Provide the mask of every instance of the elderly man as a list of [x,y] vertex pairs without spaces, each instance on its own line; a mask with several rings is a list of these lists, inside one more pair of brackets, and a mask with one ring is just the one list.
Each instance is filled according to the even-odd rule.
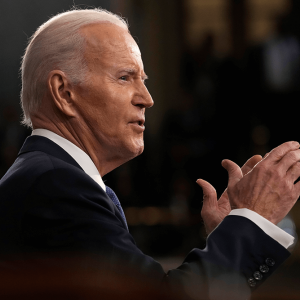
[[300,174],[300,151],[298,142],[288,142],[276,148],[263,158],[254,155],[241,170],[236,164],[228,160],[222,161],[229,174],[228,188],[217,202],[214,187],[204,180],[197,180],[205,194],[202,214],[207,228],[210,233],[205,250],[194,249],[188,255],[182,265],[166,274],[158,263],[139,250],[128,230],[125,217],[117,195],[101,181],[104,175],[143,152],[144,145],[143,140],[145,109],[153,106],[153,101],[144,83],[146,77],[139,49],[129,32],[126,23],[121,18],[106,11],[94,9],[69,11],[53,17],[36,31],[27,47],[22,64],[22,104],[24,112],[23,123],[33,127],[32,135],[27,138],[15,162],[0,182],[0,226],[1,230],[0,249],[3,254],[42,254],[47,257],[57,253],[80,253],[101,254],[105,259],[108,267],[121,263],[138,274],[147,276],[169,292],[175,292],[183,298],[204,299],[233,299],[247,298],[253,288],[265,280],[289,255],[287,249],[294,239],[275,225],[290,211],[300,194],[300,183],[293,184]]

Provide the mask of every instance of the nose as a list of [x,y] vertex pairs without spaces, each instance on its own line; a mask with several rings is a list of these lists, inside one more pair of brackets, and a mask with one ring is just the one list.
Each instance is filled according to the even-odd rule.
[[142,108],[149,108],[153,106],[154,104],[154,102],[147,88],[144,83],[145,82],[141,82],[138,87],[138,88],[137,92],[133,98],[132,103],[132,104],[136,106],[140,106]]

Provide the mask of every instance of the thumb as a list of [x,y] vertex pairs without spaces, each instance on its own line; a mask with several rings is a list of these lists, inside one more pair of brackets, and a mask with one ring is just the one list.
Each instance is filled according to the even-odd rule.
[[201,186],[201,187],[203,191],[203,209],[208,209],[213,207],[217,205],[217,194],[215,189],[211,184],[204,180],[200,179],[199,179],[196,181],[199,186]]
[[230,160],[226,159],[222,161],[222,166],[227,170],[228,174],[228,187],[235,185],[243,176],[241,168],[238,165],[232,161]]

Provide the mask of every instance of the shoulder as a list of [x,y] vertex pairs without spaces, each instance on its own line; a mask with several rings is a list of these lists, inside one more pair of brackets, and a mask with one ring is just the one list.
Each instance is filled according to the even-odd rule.
[[[55,156],[50,155],[41,151],[31,151],[20,155],[8,171],[0,181],[0,190],[1,200],[0,207],[6,203],[10,203],[16,205],[26,206],[30,203],[32,203],[34,198],[38,203],[42,199],[46,199],[50,197],[57,200],[70,199],[68,200],[83,198],[88,199],[101,198],[106,206],[109,202],[105,193],[101,187],[88,175],[79,167]],[[108,208],[112,209],[111,204]]]
[[63,160],[40,151],[32,151],[20,155],[2,178],[0,182],[0,187],[10,183],[15,184],[17,183],[22,186],[26,185],[28,187],[37,182],[40,178],[48,175],[55,174],[60,177],[59,174],[64,173],[72,174],[72,177],[80,176],[83,180],[87,176],[82,169],[71,164]]

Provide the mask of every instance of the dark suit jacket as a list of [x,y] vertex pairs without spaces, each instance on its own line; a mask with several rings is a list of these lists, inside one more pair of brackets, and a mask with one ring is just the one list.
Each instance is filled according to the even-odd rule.
[[251,289],[247,281],[269,257],[276,263],[263,275],[261,280],[254,280],[259,285],[289,256],[289,252],[248,219],[237,216],[228,216],[209,236],[205,250],[194,249],[189,253],[181,266],[165,274],[160,264],[140,251],[133,238],[128,231],[118,210],[100,186],[86,174],[71,156],[49,139],[38,136],[30,136],[26,140],[15,162],[0,181],[0,250],[2,254],[24,255],[29,253],[47,256],[56,253],[86,253],[105,257],[106,266],[113,268],[125,263],[132,272],[153,279],[158,285],[187,297],[203,299],[218,299],[219,290],[222,294],[222,299],[227,299],[225,295],[228,294],[228,299],[235,299],[233,291],[238,294],[237,299],[245,298]]

